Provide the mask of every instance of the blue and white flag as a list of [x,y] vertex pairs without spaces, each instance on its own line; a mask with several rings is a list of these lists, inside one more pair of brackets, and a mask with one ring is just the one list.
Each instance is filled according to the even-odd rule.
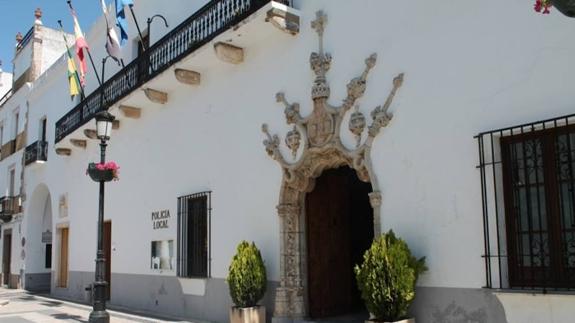
[[123,46],[128,39],[128,35],[127,30],[128,24],[126,18],[125,6],[133,7],[133,0],[115,0],[116,6],[116,15],[117,25],[120,29],[121,39],[120,44]]

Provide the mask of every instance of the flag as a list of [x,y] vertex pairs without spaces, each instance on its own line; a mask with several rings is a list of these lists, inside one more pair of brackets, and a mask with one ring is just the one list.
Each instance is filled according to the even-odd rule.
[[117,61],[121,60],[120,59],[120,45],[117,34],[114,28],[109,24],[108,17],[108,12],[105,0],[101,0],[102,7],[105,19],[107,30],[107,34],[106,49],[108,54]]
[[67,54],[68,52],[68,73],[69,85],[70,95],[72,99],[77,95],[80,94],[80,83],[77,77],[77,71],[75,63],[69,49],[68,48]]
[[75,62],[71,51],[68,45],[64,32],[62,31],[64,37],[66,48],[66,52],[68,57],[67,59],[68,71],[68,75],[70,95],[72,99],[77,95],[80,94],[80,90],[81,86]]
[[128,26],[126,18],[125,6],[133,6],[133,0],[115,0],[116,6],[116,17],[117,25],[120,29],[121,42],[120,43],[122,47],[128,39],[127,28]]
[[74,30],[76,41],[75,39],[76,54],[80,63],[80,81],[82,86],[86,85],[85,84],[85,77],[87,70],[87,66],[84,54],[84,50],[90,50],[81,29],[76,14],[75,10],[71,8],[71,12],[73,17],[74,23]]

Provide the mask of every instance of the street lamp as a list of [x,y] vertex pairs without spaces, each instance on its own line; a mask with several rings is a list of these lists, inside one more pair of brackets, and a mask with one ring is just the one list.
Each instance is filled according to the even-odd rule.
[[[99,183],[99,209],[97,229],[97,252],[96,257],[95,280],[93,284],[94,299],[93,302],[93,309],[89,317],[89,323],[109,323],[110,319],[109,313],[106,310],[106,291],[108,283],[105,280],[105,262],[103,246],[104,224],[104,187],[105,181],[101,180]],[[97,136],[100,140],[101,156],[100,163],[105,164],[105,154],[107,142],[110,138],[115,117],[107,111],[103,111],[95,115],[96,122]]]
[[[151,37],[151,25],[153,21],[155,18],[159,18],[162,19],[166,28],[169,28],[167,21],[165,17],[159,14],[157,14],[153,16],[148,18],[147,21],[147,28],[149,40]],[[148,43],[147,48],[143,46],[144,50],[146,50],[149,48],[149,44]]]

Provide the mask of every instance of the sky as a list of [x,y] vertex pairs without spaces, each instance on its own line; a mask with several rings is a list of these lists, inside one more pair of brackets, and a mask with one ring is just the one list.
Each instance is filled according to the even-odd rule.
[[[62,20],[64,28],[67,32],[73,32],[73,23],[69,9],[66,0],[0,0],[0,59],[3,63],[0,68],[4,71],[12,71],[12,60],[14,55],[15,39],[17,32],[21,32],[23,36],[33,25],[35,19],[34,14],[35,9],[39,7],[43,10],[42,22],[45,26],[56,29],[59,28],[57,20]],[[86,33],[90,30],[91,26],[102,13],[101,4],[101,0],[71,0],[77,14],[83,32]],[[105,0],[108,5],[112,0]]]

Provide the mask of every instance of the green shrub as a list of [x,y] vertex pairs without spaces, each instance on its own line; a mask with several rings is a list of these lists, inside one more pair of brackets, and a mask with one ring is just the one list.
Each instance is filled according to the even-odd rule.
[[405,241],[396,237],[392,230],[373,241],[372,246],[365,252],[363,264],[355,266],[355,272],[358,285],[367,308],[376,321],[397,321],[406,318],[408,309],[415,297],[415,286],[419,275],[427,269],[425,265],[425,258],[417,259],[412,255]]
[[260,252],[253,242],[250,244],[243,240],[237,247],[237,254],[234,256],[229,268],[229,273],[227,279],[229,286],[230,294],[235,306],[243,308],[256,306],[258,301],[262,299],[265,293],[267,283],[266,270]]

